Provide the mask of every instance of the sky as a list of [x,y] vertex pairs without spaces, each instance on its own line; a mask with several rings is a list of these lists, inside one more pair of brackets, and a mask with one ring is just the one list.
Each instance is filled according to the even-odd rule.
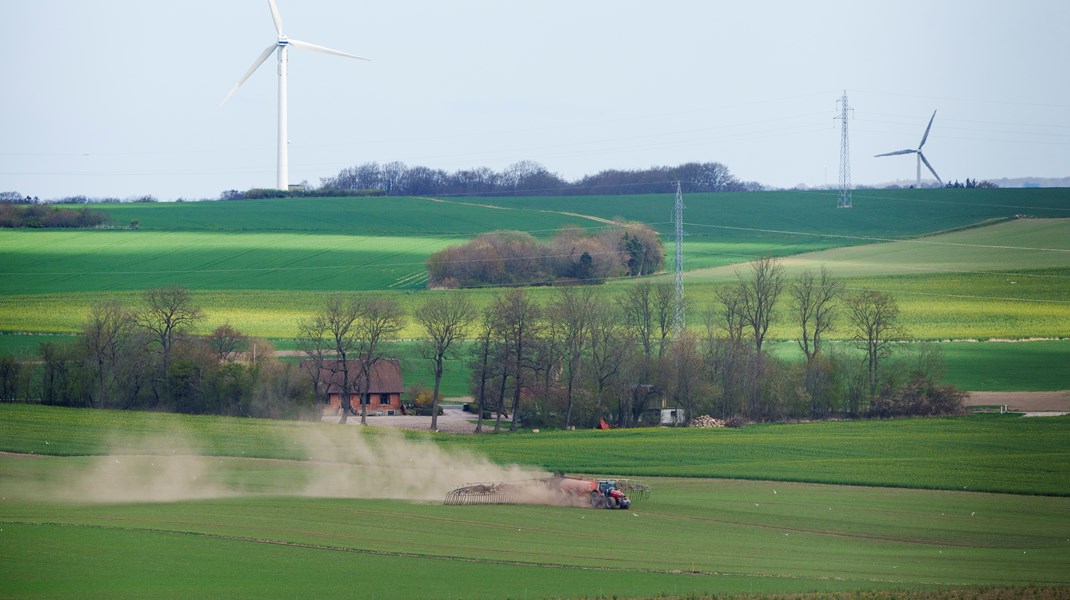
[[[721,162],[738,178],[774,187],[837,185],[840,157],[839,97],[848,95],[851,181],[856,186],[915,180],[915,156],[873,157],[879,153],[916,147],[934,110],[938,111],[923,152],[943,180],[1070,176],[1070,45],[1066,41],[1070,4],[1064,0],[785,1],[479,0],[361,2],[341,0],[276,0],[289,37],[370,58],[368,62],[294,49],[289,50],[289,182],[316,185],[351,165],[397,161],[451,171],[484,166],[500,171],[521,160],[535,161],[569,181],[607,169],[635,169],[692,162]],[[192,0],[165,2],[134,0],[0,0],[7,55],[0,98],[0,189],[48,199],[77,195],[124,198],[151,195],[161,200],[216,198],[224,190],[275,186],[277,140],[277,67],[272,57],[221,107],[225,95],[276,36],[267,0]]]

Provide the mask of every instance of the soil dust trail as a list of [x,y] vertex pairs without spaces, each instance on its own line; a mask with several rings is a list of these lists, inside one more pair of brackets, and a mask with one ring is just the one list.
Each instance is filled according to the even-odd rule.
[[[543,470],[515,465],[499,465],[471,452],[447,450],[430,441],[408,439],[401,432],[377,429],[370,433],[362,428],[306,424],[292,429],[281,442],[304,460],[253,458],[209,455],[193,433],[180,430],[133,439],[131,434],[116,433],[110,446],[123,450],[94,457],[40,456],[41,466],[27,471],[3,487],[4,494],[25,499],[77,503],[148,503],[258,495],[382,499],[441,503],[450,490],[470,482],[531,480],[550,476]],[[21,460],[14,456],[1,456],[0,461]]]

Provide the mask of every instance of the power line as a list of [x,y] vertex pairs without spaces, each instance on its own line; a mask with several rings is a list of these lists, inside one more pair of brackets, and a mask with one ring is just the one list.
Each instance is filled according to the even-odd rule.
[[678,180],[676,187],[676,194],[674,204],[674,225],[675,241],[674,264],[674,284],[675,306],[673,327],[677,336],[683,332],[685,325],[684,300],[683,263],[683,239],[684,235],[683,224],[683,214],[684,206],[681,185]]

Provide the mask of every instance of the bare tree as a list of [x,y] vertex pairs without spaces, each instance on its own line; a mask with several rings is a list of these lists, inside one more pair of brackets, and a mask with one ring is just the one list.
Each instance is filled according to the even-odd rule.
[[[339,295],[329,297],[322,310],[299,326],[303,339],[303,349],[313,362],[319,362],[331,375],[331,381],[337,381],[337,374],[341,372],[340,390],[341,400],[340,413],[340,423],[345,424],[351,409],[351,396],[354,380],[351,376],[349,357],[355,353],[358,344],[355,323],[364,310],[363,302],[358,297]],[[333,359],[327,359],[327,347],[334,355]],[[322,377],[323,370],[316,377]],[[330,381],[327,385],[329,391]]]
[[239,353],[246,344],[246,339],[244,335],[228,323],[218,327],[209,334],[207,341],[209,347],[220,363],[228,362],[239,356]]
[[487,390],[487,383],[493,376],[493,360],[496,345],[495,336],[496,332],[493,311],[488,309],[483,311],[477,335],[477,342],[474,348],[472,357],[469,363],[473,370],[473,383],[477,398],[478,416],[475,429],[476,434],[482,432],[482,425],[483,415],[486,408]]
[[657,327],[658,338],[658,357],[659,361],[664,358],[669,339],[673,332],[676,309],[676,293],[674,284],[666,281],[657,283],[654,287],[654,315]]
[[808,364],[812,363],[815,357],[819,353],[823,334],[832,328],[836,315],[837,301],[844,291],[844,284],[833,277],[823,264],[818,275],[809,269],[798,276],[792,283],[789,291],[792,297],[796,317],[801,327],[801,336],[798,342],[806,357]]
[[743,312],[741,288],[737,287],[724,287],[717,291],[718,306],[714,311],[727,340],[741,344],[746,324]]
[[[603,310],[594,312],[590,326],[589,372],[597,402],[597,412],[601,414],[606,405],[606,392],[617,379],[628,358],[632,342],[627,336],[627,331],[617,310]],[[625,407],[622,399],[618,409],[618,423],[625,424],[631,407]]]
[[648,359],[652,358],[655,322],[654,317],[654,284],[648,281],[643,281],[627,288],[623,296],[617,299],[622,321],[632,333],[642,346],[644,356]]
[[894,298],[882,292],[871,290],[865,290],[847,299],[848,314],[855,331],[854,339],[858,341],[866,353],[869,395],[871,399],[875,396],[879,377],[880,361],[889,355],[895,338],[905,335],[899,325],[900,308]]
[[552,319],[543,319],[538,336],[533,340],[530,364],[535,382],[533,386],[532,402],[528,409],[528,413],[536,419],[543,420],[548,417],[547,403],[556,392],[556,384],[563,370],[563,330],[561,324]]
[[672,356],[673,373],[671,391],[677,406],[684,409],[685,419],[689,420],[697,416],[698,399],[704,396],[705,387],[702,375],[702,354],[699,347],[699,340],[691,331],[685,330],[673,343],[670,348]]
[[514,379],[514,392],[511,410],[512,418],[509,431],[515,431],[517,423],[517,411],[525,384],[524,374],[532,346],[540,331],[542,314],[540,307],[528,296],[523,288],[514,288],[494,299],[494,309],[505,337],[508,341]]
[[746,325],[743,313],[742,292],[740,286],[726,286],[717,290],[717,302],[710,307],[706,315],[707,336],[710,341],[706,360],[713,366],[721,387],[721,419],[737,414],[736,409],[746,412],[742,402],[746,396],[745,392],[748,352],[743,342]]
[[134,333],[135,324],[132,312],[115,300],[107,300],[92,306],[88,320],[83,328],[82,341],[95,384],[95,407],[106,408],[108,398],[113,392],[120,375],[120,360]]
[[171,355],[174,348],[174,342],[189,329],[205,318],[199,306],[195,306],[188,290],[176,286],[168,288],[154,288],[145,292],[142,296],[145,306],[135,313],[134,321],[148,331],[158,345],[161,352],[161,369],[157,373],[152,388],[157,400],[161,394],[157,382],[164,382],[166,396],[170,396],[171,392],[168,380],[168,372],[171,366]]
[[370,299],[363,303],[355,323],[356,354],[359,358],[359,365],[361,372],[360,384],[361,412],[361,425],[367,425],[368,393],[374,367],[383,357],[381,342],[400,332],[406,322],[403,307],[393,298],[381,297]]
[[204,319],[204,314],[200,308],[194,305],[188,290],[180,286],[148,289],[142,296],[146,306],[134,316],[138,324],[152,333],[161,348],[163,372],[167,372],[174,343],[177,336]]
[[775,305],[783,289],[783,268],[778,259],[771,257],[763,257],[751,262],[751,273],[749,279],[737,270],[737,276],[740,294],[740,312],[744,322],[750,329],[753,335],[756,351],[760,353],[774,314]]
[[302,361],[302,366],[311,380],[315,397],[319,400],[325,402],[329,399],[329,382],[323,380],[323,374],[331,370],[330,360],[335,359],[334,352],[334,342],[328,334],[327,325],[327,319],[315,316],[308,319],[303,319],[298,322],[298,332],[297,347],[305,355],[306,359]]
[[575,385],[582,366],[582,360],[590,341],[590,327],[599,299],[592,287],[564,287],[559,289],[548,308],[549,318],[559,326],[562,349],[562,368],[565,379],[566,404],[565,425],[567,430],[571,425]]
[[466,338],[477,313],[474,306],[468,297],[454,293],[447,295],[437,294],[432,296],[418,309],[415,318],[427,336],[420,345],[422,357],[430,361],[434,378],[431,430],[437,430],[438,403],[440,384],[443,375],[445,358],[454,348],[455,343]]

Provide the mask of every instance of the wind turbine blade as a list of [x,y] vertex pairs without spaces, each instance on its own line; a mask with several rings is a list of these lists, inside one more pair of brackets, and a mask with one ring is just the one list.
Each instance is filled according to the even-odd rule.
[[305,42],[291,38],[288,38],[288,42],[293,46],[298,48],[351,58],[368,61],[371,59],[354,55],[329,48]]
[[898,155],[909,154],[918,152],[916,151],[918,150],[910,149],[901,150],[882,154],[875,155],[875,157],[880,157]]
[[268,0],[274,23],[278,35],[283,35],[282,26],[282,20],[276,4],[274,0]]
[[943,184],[942,180],[922,153],[918,151],[918,156],[928,169],[941,184]]
[[221,106],[226,103],[229,99],[263,62],[275,51],[278,46],[277,44],[272,44],[262,52],[253,64],[242,77],[234,86],[221,103]]
[[934,119],[935,117],[936,111],[936,109],[931,117],[918,148],[919,152],[925,143],[929,134]]

